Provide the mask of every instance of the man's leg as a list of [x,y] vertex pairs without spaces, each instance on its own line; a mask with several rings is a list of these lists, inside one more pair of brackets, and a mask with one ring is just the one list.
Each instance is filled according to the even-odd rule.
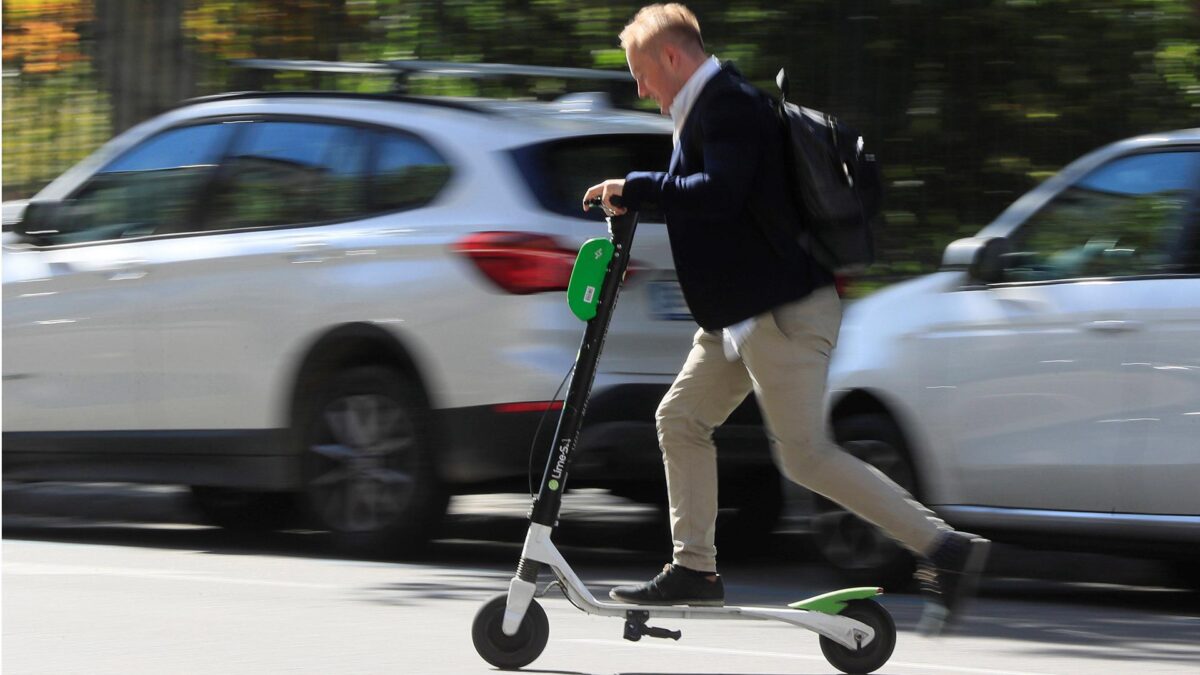
[[823,409],[829,358],[836,341],[841,318],[840,301],[833,288],[823,288],[804,299],[762,315],[741,350],[771,438],[776,458],[784,474],[790,479],[838,503],[873,524],[923,558],[922,582],[930,599],[922,626],[923,632],[939,632],[963,599],[971,594],[987,555],[988,542],[973,535],[955,533],[930,511],[882,473],[836,446],[827,434]]
[[667,479],[671,527],[674,544],[673,562],[649,583],[613,588],[609,596],[621,601],[645,604],[723,604],[722,583],[716,573],[715,524],[717,513],[717,459],[712,433],[745,398],[751,389],[750,379],[741,361],[731,362],[725,357],[721,333],[699,330],[686,362],[656,412],[656,423]]
[[923,555],[932,547],[945,525],[882,473],[836,446],[827,435],[823,409],[829,358],[836,341],[841,318],[840,301],[832,287],[820,289],[803,300],[783,306],[760,317],[741,352],[750,373],[777,460],[783,473],[790,479],[838,503],[872,523],[915,552]]
[[656,411],[656,425],[666,473],[675,563],[696,570],[712,572],[716,570],[715,528],[718,484],[716,447],[712,439],[713,430],[725,421],[751,391],[751,381],[741,361],[729,361],[724,351],[721,333],[699,330],[696,335],[692,349],[682,369]]

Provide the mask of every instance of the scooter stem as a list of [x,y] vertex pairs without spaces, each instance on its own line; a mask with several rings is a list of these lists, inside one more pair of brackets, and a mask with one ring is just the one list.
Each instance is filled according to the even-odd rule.
[[[506,635],[514,635],[518,629],[534,593],[541,564],[549,561],[527,556],[535,532],[548,543],[551,530],[557,523],[570,465],[605,340],[622,282],[629,263],[629,253],[637,226],[638,215],[636,211],[629,211],[622,215],[608,218],[609,236],[614,248],[601,286],[595,316],[588,320],[555,434],[538,494],[534,499],[530,515],[531,525],[524,552],[511,582],[502,629]],[[586,262],[577,259],[576,267]]]
[[610,217],[608,223],[614,250],[600,289],[596,315],[588,321],[576,359],[574,373],[571,379],[539,491],[532,508],[531,522],[552,527],[556,524],[567,479],[571,458],[575,449],[598,364],[624,275],[629,263],[629,253],[637,224],[637,211],[630,211],[620,216]]

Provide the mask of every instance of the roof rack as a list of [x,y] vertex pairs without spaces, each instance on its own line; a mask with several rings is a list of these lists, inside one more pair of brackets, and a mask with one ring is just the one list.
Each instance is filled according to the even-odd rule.
[[498,77],[514,77],[545,78],[621,82],[630,82],[634,79],[625,71],[491,63],[464,63],[418,60],[396,60],[381,62],[344,62],[307,60],[239,59],[229,62],[233,65],[252,70],[331,73],[350,73],[388,75],[394,78],[392,92],[400,94],[407,93],[409,75],[416,74],[447,77],[481,78]]
[[248,90],[225,92],[189,98],[181,101],[173,107],[177,108],[202,103],[242,99],[277,98],[316,98],[327,99],[332,98],[386,101],[412,103],[480,113],[490,113],[486,106],[470,100],[431,96],[420,96],[390,93],[366,93],[343,91],[300,90],[278,91]]

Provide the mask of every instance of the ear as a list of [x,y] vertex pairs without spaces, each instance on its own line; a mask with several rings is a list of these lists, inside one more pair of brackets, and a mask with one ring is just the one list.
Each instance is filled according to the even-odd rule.
[[667,40],[664,40],[661,49],[661,54],[662,62],[673,70],[680,64],[681,53],[677,45]]

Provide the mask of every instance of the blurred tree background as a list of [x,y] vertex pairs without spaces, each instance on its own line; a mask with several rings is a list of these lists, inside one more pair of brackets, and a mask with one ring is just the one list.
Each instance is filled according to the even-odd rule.
[[[978,230],[1016,197],[1076,156],[1103,143],[1140,133],[1200,125],[1200,3],[1192,0],[692,0],[711,53],[730,60],[768,92],[781,65],[789,69],[796,102],[837,114],[860,129],[883,163],[888,184],[888,226],[880,235],[881,260],[867,279],[867,287],[935,269],[945,243]],[[383,92],[391,83],[380,78],[282,73],[251,76],[227,65],[230,59],[252,57],[368,61],[411,58],[625,69],[616,35],[643,2],[594,0],[3,0],[3,198],[27,197],[114,134],[188,97],[242,88],[336,88]],[[579,83],[427,79],[413,82],[417,93],[546,97]]]

